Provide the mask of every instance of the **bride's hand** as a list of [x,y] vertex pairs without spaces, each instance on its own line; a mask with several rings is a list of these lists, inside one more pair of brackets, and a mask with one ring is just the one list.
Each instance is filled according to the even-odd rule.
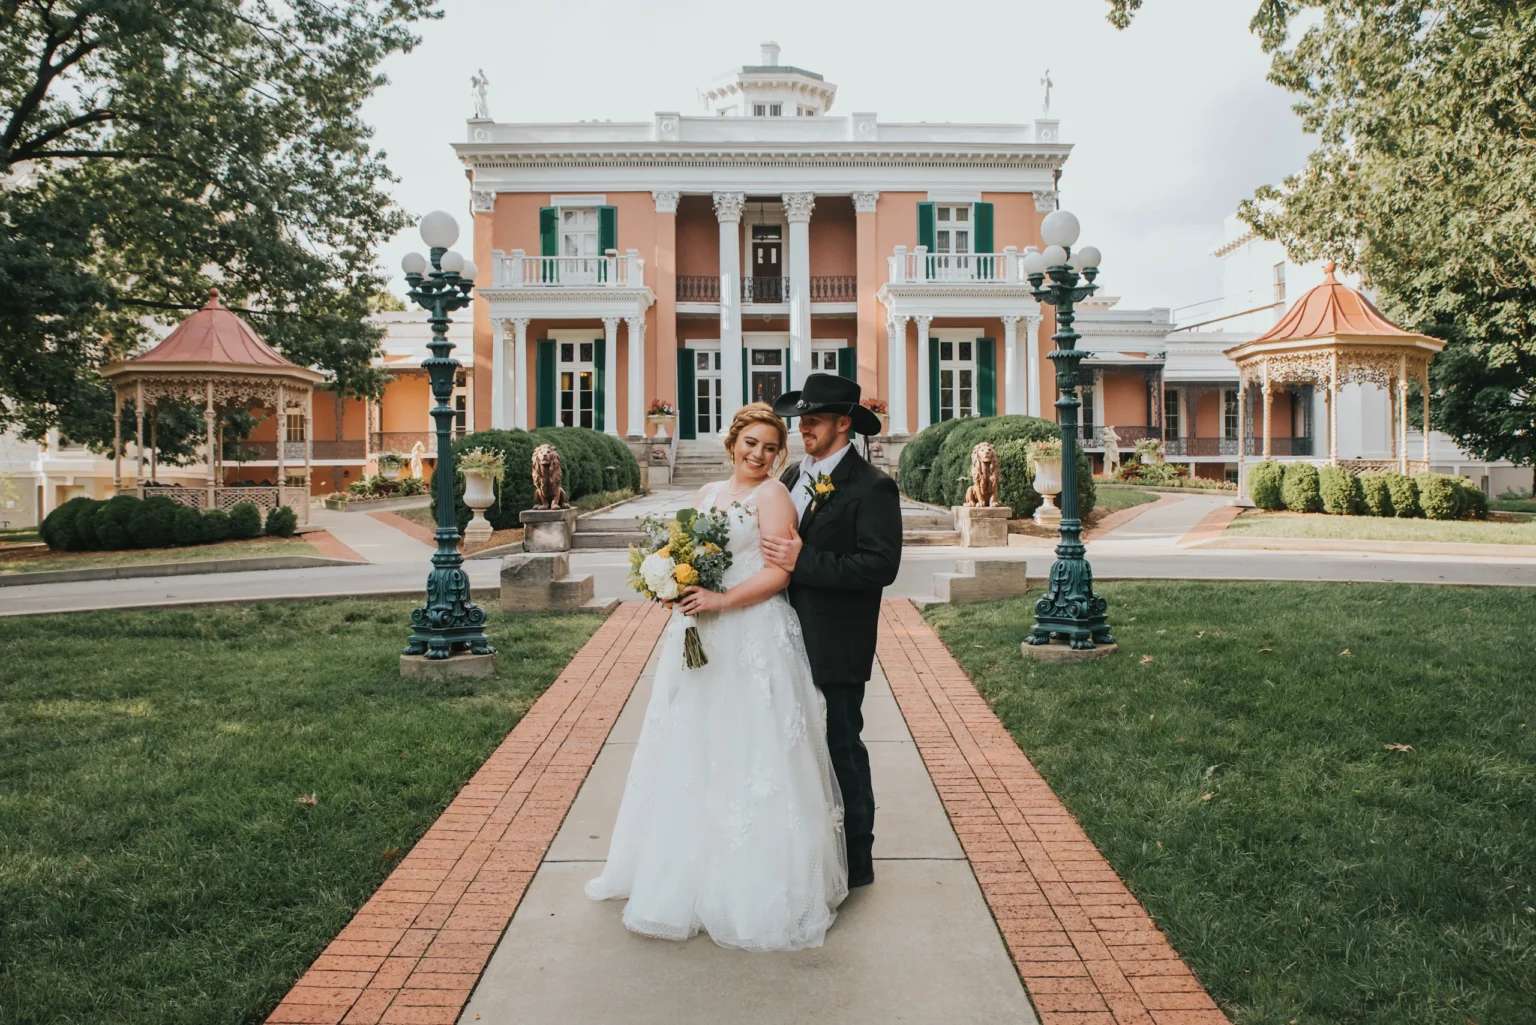
[[788,573],[793,574],[802,548],[802,542],[797,531],[792,529],[789,538],[780,538],[764,536],[761,540],[761,547],[766,561]]
[[724,594],[694,585],[686,588],[678,605],[686,616],[694,616],[701,612],[717,612],[729,608]]

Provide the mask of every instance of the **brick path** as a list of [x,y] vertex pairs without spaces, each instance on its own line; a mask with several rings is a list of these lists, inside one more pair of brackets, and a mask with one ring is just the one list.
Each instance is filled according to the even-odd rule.
[[545,692],[372,897],[337,936],[267,1019],[271,1025],[453,1025],[633,688],[666,621],[666,612],[652,603],[625,603],[608,619]]
[[1227,1025],[1227,1019],[1019,748],[947,649],[908,600],[885,602],[877,656],[1043,1025]]
[[385,510],[366,513],[376,520],[400,531],[426,544],[436,547],[435,530],[408,519],[392,511]]
[[1162,494],[1153,502],[1140,504],[1118,510],[1103,517],[1095,524],[1083,532],[1083,540],[1087,541],[1096,540],[1145,513],[1153,509],[1182,501],[1180,496]]
[[1222,506],[1208,514],[1187,533],[1179,539],[1178,546],[1183,547],[1223,535],[1226,529],[1242,512],[1242,508],[1235,506]]
[[360,562],[367,562],[358,553],[325,530],[307,531],[302,535],[302,539],[312,545],[323,558],[344,559]]

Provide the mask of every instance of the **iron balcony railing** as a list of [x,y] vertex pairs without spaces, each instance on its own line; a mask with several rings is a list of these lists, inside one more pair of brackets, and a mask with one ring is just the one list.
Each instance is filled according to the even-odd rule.
[[857,302],[857,275],[830,275],[810,277],[811,302]]
[[790,296],[790,279],[786,277],[751,277],[742,279],[742,301],[748,304],[777,304],[788,303]]
[[720,296],[720,277],[716,275],[678,275],[676,279],[676,301],[683,302],[718,303]]
[[1175,457],[1227,456],[1236,456],[1238,452],[1238,441],[1234,438],[1216,438],[1189,437],[1185,438],[1169,438],[1164,440],[1164,451],[1166,456]]
[[[791,279],[787,277],[750,277],[741,280],[741,299],[748,304],[780,304],[789,302],[791,295]],[[857,275],[825,275],[809,278],[809,296],[813,303],[857,301]],[[716,275],[678,275],[676,279],[676,299],[680,302],[703,303],[719,303],[720,277]]]
[[[1133,448],[1139,441],[1162,438],[1162,432],[1160,427],[1136,425],[1118,425],[1114,426],[1118,440],[1118,448],[1123,451]],[[1083,445],[1088,448],[1103,448],[1106,428],[1102,425],[1087,425],[1082,428]]]

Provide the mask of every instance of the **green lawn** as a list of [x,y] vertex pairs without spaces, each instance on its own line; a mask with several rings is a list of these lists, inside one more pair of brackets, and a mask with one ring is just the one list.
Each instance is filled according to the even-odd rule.
[[593,615],[508,615],[491,610],[491,637],[501,651],[501,678],[448,688],[400,679],[397,657],[408,630],[410,603],[331,601],[12,618],[0,648],[0,1021],[20,1023],[175,1023],[217,1025],[259,1022],[381,881],[601,622]]
[[38,528],[34,526],[30,527],[12,528],[0,530],[0,544],[11,544],[29,542],[36,542],[40,540]]
[[1230,524],[1226,532],[1227,536],[1501,544],[1517,545],[1536,544],[1536,521],[1512,522],[1477,521],[1440,521],[1362,516],[1338,516],[1247,510]]
[[264,538],[176,548],[95,552],[56,552],[41,548],[21,550],[0,558],[0,575],[35,572],[135,565],[155,565],[171,563],[278,556],[305,556],[318,557],[321,553],[301,538]]
[[1120,651],[1106,660],[1068,667],[1025,662],[1017,650],[1031,622],[1031,600],[929,609],[931,621],[1019,743],[1223,1007],[1241,1025],[1497,1025],[1531,1020],[1536,994],[1536,688],[1527,640],[1536,608],[1536,590],[1393,585],[1120,583],[1104,586]]
[[1492,498],[1489,503],[1492,510],[1505,512],[1536,515],[1536,498],[1517,499],[1513,498]]
[[1100,484],[1096,490],[1095,509],[1109,513],[1136,506],[1155,502],[1161,497],[1158,493],[1132,488],[1108,487]]

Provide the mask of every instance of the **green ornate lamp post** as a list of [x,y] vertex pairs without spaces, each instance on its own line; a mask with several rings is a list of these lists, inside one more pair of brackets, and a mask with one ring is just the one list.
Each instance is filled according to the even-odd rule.
[[476,655],[495,654],[485,635],[486,612],[472,602],[470,586],[457,545],[461,537],[455,521],[454,463],[450,437],[455,414],[449,403],[459,362],[449,355],[454,346],[447,338],[451,312],[466,308],[473,300],[472,291],[477,269],[473,263],[449,248],[458,238],[459,228],[453,216],[438,210],[423,217],[419,232],[429,248],[430,259],[414,251],[401,260],[411,299],[428,311],[432,337],[428,346],[432,354],[421,366],[428,371],[431,390],[436,403],[431,412],[436,426],[437,454],[433,478],[437,509],[436,550],[426,585],[425,603],[411,613],[412,630],[402,654],[442,661],[463,650]]
[[1080,230],[1077,217],[1059,209],[1043,220],[1040,233],[1047,247],[1043,252],[1027,252],[1022,265],[1037,299],[1056,308],[1057,330],[1052,339],[1058,347],[1048,355],[1056,366],[1059,397],[1056,403],[1061,434],[1062,517],[1059,526],[1060,538],[1045,595],[1035,603],[1036,620],[1026,644],[1047,645],[1054,638],[1065,640],[1074,651],[1093,652],[1097,645],[1115,644],[1107,622],[1107,600],[1094,593],[1091,570],[1082,541],[1076,487],[1079,432],[1078,364],[1088,354],[1074,347],[1079,336],[1073,328],[1074,304],[1093,295],[1101,254],[1092,246],[1071,252]]

